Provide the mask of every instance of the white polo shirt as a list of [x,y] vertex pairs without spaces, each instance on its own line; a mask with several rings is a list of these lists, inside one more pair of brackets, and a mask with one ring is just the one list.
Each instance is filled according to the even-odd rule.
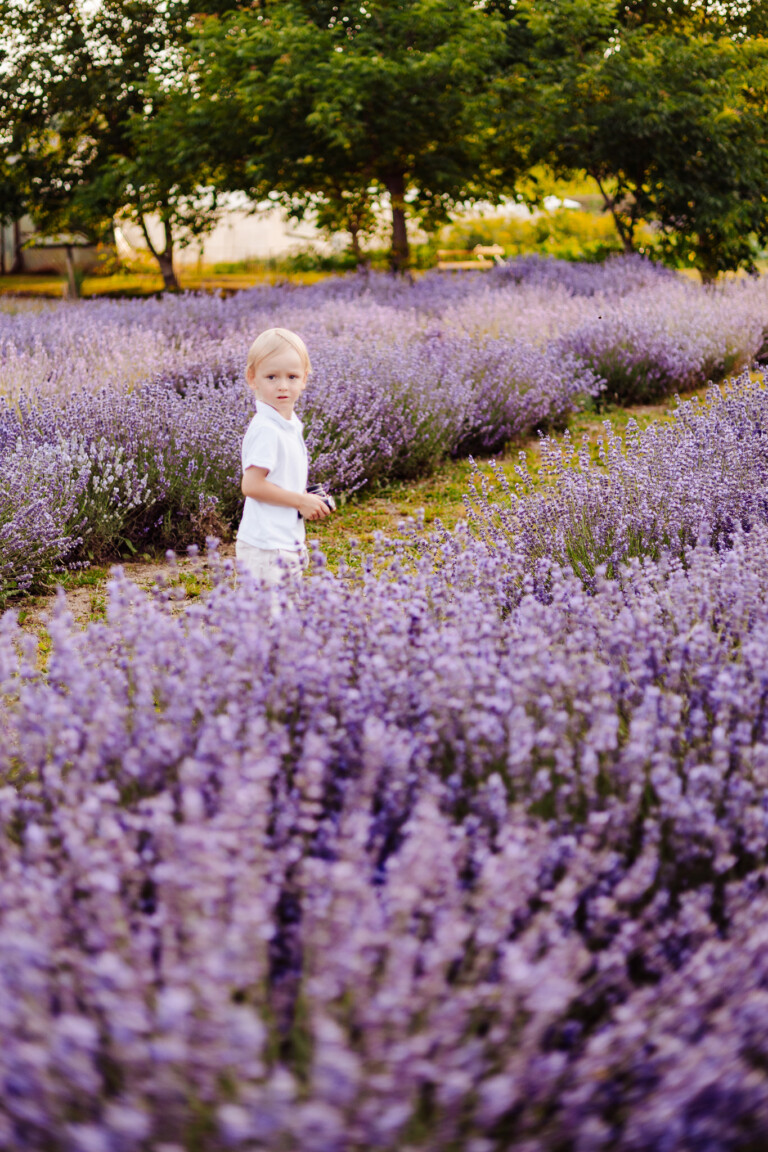
[[[242,468],[244,473],[251,466],[267,468],[267,480],[282,488],[296,492],[305,492],[308,474],[308,459],[303,437],[303,424],[294,413],[289,421],[284,419],[272,406],[257,400],[257,411],[246,430],[242,447]],[[238,540],[259,548],[300,551],[305,539],[305,524],[296,509],[261,503],[247,496],[237,536]]]

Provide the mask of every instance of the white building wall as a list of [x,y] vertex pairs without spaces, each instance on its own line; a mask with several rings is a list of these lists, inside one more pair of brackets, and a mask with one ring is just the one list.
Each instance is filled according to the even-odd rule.
[[[281,209],[271,206],[254,214],[241,209],[231,209],[224,214],[212,231],[187,245],[175,245],[175,262],[177,266],[200,264],[211,265],[282,256],[303,247],[309,242],[322,249],[329,247],[315,227],[308,221],[298,224],[294,221],[288,221]],[[119,227],[117,238],[119,255],[126,257],[147,250],[141,228],[133,222],[125,221]],[[148,223],[152,243],[162,247],[163,239],[162,229],[158,220],[150,218]]]

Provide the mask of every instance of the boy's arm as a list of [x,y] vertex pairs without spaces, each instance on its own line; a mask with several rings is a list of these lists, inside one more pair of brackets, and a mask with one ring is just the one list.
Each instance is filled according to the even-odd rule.
[[243,495],[254,499],[261,503],[297,509],[305,520],[321,519],[329,515],[330,509],[320,497],[306,492],[298,493],[282,488],[267,480],[268,469],[251,465],[244,471],[241,487]]

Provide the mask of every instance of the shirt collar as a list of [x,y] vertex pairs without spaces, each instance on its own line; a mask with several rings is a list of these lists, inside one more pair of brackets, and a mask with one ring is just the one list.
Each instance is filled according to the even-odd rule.
[[275,408],[263,401],[257,400],[256,405],[257,414],[266,417],[285,429],[291,429],[300,433],[303,432],[303,423],[294,412],[290,420],[286,420]]

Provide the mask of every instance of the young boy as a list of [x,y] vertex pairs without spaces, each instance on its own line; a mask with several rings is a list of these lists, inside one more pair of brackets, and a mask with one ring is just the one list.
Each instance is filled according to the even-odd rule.
[[304,521],[324,519],[331,510],[321,497],[306,491],[308,468],[302,423],[294,413],[294,405],[306,386],[311,366],[306,346],[298,335],[286,329],[272,328],[260,334],[249,349],[245,374],[248,385],[255,394],[257,411],[246,430],[242,450],[242,491],[246,499],[236,542],[236,557],[241,566],[266,585],[275,586],[287,573],[294,579],[307,564]]

